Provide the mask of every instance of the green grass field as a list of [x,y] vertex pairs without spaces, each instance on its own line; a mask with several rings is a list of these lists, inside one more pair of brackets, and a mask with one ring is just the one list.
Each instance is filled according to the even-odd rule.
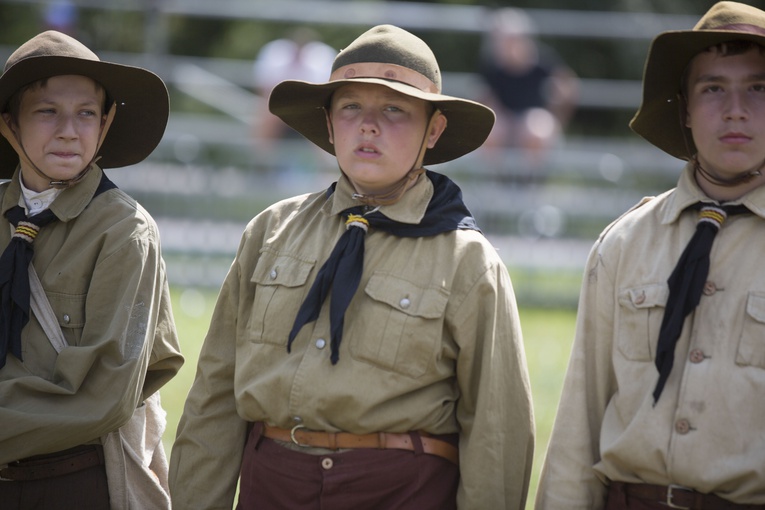
[[[574,332],[575,312],[570,309],[521,308],[520,313],[533,396],[536,420],[537,437],[535,458],[527,509],[533,508],[533,496],[536,491],[537,482],[558,402]],[[164,438],[168,456],[186,395],[193,380],[198,354],[208,327],[217,291],[173,288],[172,295],[175,318],[183,352],[186,357],[186,363],[179,374],[162,391],[162,402],[168,414],[168,428]]]

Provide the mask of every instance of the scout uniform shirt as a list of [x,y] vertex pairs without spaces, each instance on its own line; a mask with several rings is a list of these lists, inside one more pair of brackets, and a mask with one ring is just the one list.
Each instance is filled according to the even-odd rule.
[[686,166],[677,187],[624,215],[606,230],[592,250],[584,277],[576,336],[556,422],[538,492],[537,510],[603,509],[608,481],[665,485],[674,484],[717,495],[735,503],[765,504],[765,273],[762,260],[765,249],[765,186],[754,190],[738,200],[753,213],[728,217],[715,238],[710,257],[710,271],[700,303],[687,319],[677,344],[674,366],[656,407],[652,394],[659,374],[653,361],[668,291],[667,279],[696,228],[698,212],[687,208],[702,200],[710,202],[694,181],[692,165]]
[[[142,400],[155,392],[176,374],[183,362],[173,321],[168,288],[156,224],[145,210],[121,190],[112,189],[92,198],[103,174],[100,169],[94,168],[74,187],[64,190],[50,206],[59,219],[42,228],[34,242],[34,265],[69,347],[57,354],[34,315],[21,332],[23,362],[9,353],[0,374],[0,445],[0,465],[33,455],[52,453],[86,443],[98,443],[100,437],[126,423]],[[18,169],[12,180],[0,186],[0,247],[5,247],[11,240],[11,226],[3,214],[19,203],[21,192]]]
[[[222,288],[171,456],[170,483],[174,505],[187,510],[232,507],[248,422],[262,421],[287,429],[299,423],[312,430],[356,433],[424,431],[435,434],[460,433],[461,484],[458,490],[458,508],[519,509],[526,492],[525,476],[532,460],[533,424],[527,374],[519,320],[507,270],[494,249],[478,231],[460,230],[422,238],[399,238],[370,227],[366,239],[364,268],[360,284],[345,314],[344,331],[337,364],[330,363],[328,298],[317,320],[303,326],[287,354],[288,335],[305,294],[345,228],[340,212],[359,203],[351,198],[353,188],[344,176],[331,196],[321,192],[281,201],[256,217],[246,228],[237,255]],[[396,203],[379,210],[389,218],[404,223],[419,223],[434,191],[431,181],[424,176]]]

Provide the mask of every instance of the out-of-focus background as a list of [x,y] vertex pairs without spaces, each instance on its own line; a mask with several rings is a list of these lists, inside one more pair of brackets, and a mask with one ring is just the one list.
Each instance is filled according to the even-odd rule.
[[169,420],[166,442],[169,451],[218,289],[233,258],[242,230],[249,219],[278,199],[325,188],[339,175],[333,159],[274,121],[266,107],[270,86],[287,77],[319,82],[327,78],[333,55],[371,26],[389,22],[417,34],[431,46],[441,65],[445,93],[489,103],[497,112],[498,122],[487,145],[466,157],[429,168],[449,175],[462,187],[467,204],[509,267],[520,307],[537,417],[538,443],[529,507],[555,412],[572,336],[581,273],[590,246],[603,227],[642,198],[672,188],[682,165],[630,132],[628,123],[640,103],[642,69],[651,38],[663,30],[690,29],[714,0],[537,0],[491,1],[451,0],[420,2],[367,0],[0,0],[0,61],[4,62],[16,47],[44,29],[53,28],[77,37],[103,59],[148,68],[163,78],[170,89],[171,117],[163,140],[150,159],[134,167],[107,171],[112,180],[144,205],[159,223],[182,345],[189,362],[162,393]]

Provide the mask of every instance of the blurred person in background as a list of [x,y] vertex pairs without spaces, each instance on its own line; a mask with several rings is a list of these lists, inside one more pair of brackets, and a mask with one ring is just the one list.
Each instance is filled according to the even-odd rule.
[[[295,170],[297,165],[305,165],[306,161],[291,151],[289,145],[280,143],[285,140],[289,141],[302,140],[300,135],[266,109],[266,102],[273,88],[280,82],[290,79],[315,83],[325,80],[329,75],[337,51],[320,40],[319,33],[308,27],[299,27],[294,29],[285,37],[271,41],[263,46],[257,56],[253,66],[254,89],[261,101],[262,106],[256,109],[256,116],[253,120],[253,135],[258,157],[267,160],[269,169],[281,172]],[[314,151],[310,151],[311,157],[315,157]]]
[[[487,147],[497,150],[508,149],[519,149],[526,168],[516,169],[498,168],[502,174],[507,172],[518,173],[517,177],[535,179],[545,170],[541,167],[546,151],[560,142],[566,127],[575,109],[578,97],[578,78],[553,50],[536,39],[536,30],[532,21],[524,11],[514,8],[502,8],[490,13],[490,25],[484,40],[479,72],[484,84],[484,96],[482,100],[497,112],[497,122],[487,142]],[[503,156],[495,157],[495,164],[502,166]]]
[[765,24],[765,12],[741,3],[721,2],[713,6],[691,30],[663,32],[653,40],[645,66],[642,104],[629,126],[660,150],[687,162],[676,187],[656,197],[646,199],[606,228],[592,249],[584,277],[575,338],[558,411],[538,490],[536,510],[694,509],[765,510],[765,271],[761,268],[765,244]]
[[430,48],[412,33],[385,24],[366,31],[336,56],[328,82],[283,81],[271,92],[270,111],[317,146],[335,157],[341,175],[328,189],[278,202],[254,218],[247,226],[236,257],[222,287],[172,451],[170,485],[174,506],[187,510],[232,507],[239,480],[239,509],[460,509],[523,510],[526,501],[534,444],[534,427],[527,368],[517,307],[507,268],[476,225],[453,181],[422,166],[453,160],[482,146],[494,123],[494,113],[482,104],[442,94],[440,68]]

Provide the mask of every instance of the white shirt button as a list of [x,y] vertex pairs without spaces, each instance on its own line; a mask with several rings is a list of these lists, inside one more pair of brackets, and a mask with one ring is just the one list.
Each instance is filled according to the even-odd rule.
[[270,277],[273,281],[277,277],[278,273],[276,269],[272,269],[270,273]]
[[316,340],[315,345],[317,349],[323,349],[326,345],[326,341],[323,339],[321,338]]
[[411,301],[407,298],[402,298],[399,304],[402,309],[407,309],[410,307],[411,303]]
[[70,314],[64,314],[63,317],[63,321],[65,324],[69,324],[71,319],[69,315]]

